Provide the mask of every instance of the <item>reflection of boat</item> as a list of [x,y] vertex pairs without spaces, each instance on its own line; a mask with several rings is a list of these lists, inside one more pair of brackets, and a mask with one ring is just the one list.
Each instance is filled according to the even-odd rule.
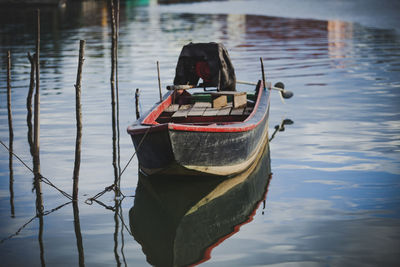
[[[235,91],[236,80],[233,68],[225,48],[220,44],[211,43],[207,44],[189,44],[183,48],[178,62],[174,84],[161,102],[156,104],[149,112],[128,128],[128,132],[131,136],[136,149],[141,171],[147,174],[163,173],[176,174],[199,174],[227,176],[242,172],[251,165],[267,138],[270,90],[265,89],[261,81],[256,87],[255,91],[250,93]],[[190,93],[184,89],[196,87],[200,78],[204,79],[201,87],[217,88],[219,91],[205,91]]]
[[129,213],[131,230],[135,239],[140,243],[149,263],[155,266],[184,266],[196,264],[209,260],[212,249],[217,246],[227,238],[238,232],[241,226],[251,221],[260,202],[265,199],[270,177],[270,167],[269,146],[265,145],[263,153],[258,153],[256,162],[245,172],[229,179],[204,179],[204,177],[197,179],[165,179],[165,177],[146,177],[140,174],[134,204]]

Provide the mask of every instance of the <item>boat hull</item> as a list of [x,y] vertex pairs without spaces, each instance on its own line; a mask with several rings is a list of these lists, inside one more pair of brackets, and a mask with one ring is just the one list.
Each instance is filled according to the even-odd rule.
[[269,91],[262,89],[253,114],[245,122],[227,124],[208,127],[169,123],[158,125],[144,125],[139,123],[130,127],[128,131],[131,135],[137,154],[141,171],[148,175],[152,175],[158,173],[188,175],[206,175],[227,176],[239,173],[247,169],[253,163],[258,152],[268,140]]

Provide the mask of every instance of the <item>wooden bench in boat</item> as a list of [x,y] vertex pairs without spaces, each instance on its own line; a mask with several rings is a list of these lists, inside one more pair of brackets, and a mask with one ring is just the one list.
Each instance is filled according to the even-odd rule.
[[197,102],[193,105],[180,105],[176,104],[171,105],[164,111],[172,113],[171,118],[177,118],[198,117],[202,117],[225,116],[235,116],[250,115],[249,111],[252,110],[252,106],[247,108],[243,107],[235,108],[232,103],[228,103],[226,106],[217,108],[212,107],[211,103],[205,102]]
[[[157,120],[159,123],[172,122],[190,122],[194,123],[201,122],[199,123],[213,122],[236,121],[242,121],[252,112],[253,108],[252,106],[247,106],[247,92],[225,91],[221,91],[219,92],[211,92],[204,94],[185,95],[185,103],[193,103],[191,104],[183,104],[178,102],[167,107]],[[222,96],[226,100],[216,104],[212,101]]]

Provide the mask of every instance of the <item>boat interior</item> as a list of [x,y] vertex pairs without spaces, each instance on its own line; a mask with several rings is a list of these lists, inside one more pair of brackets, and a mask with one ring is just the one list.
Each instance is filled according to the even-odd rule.
[[167,123],[171,122],[178,123],[204,124],[221,123],[242,122],[252,113],[255,103],[256,97],[255,92],[223,91],[204,91],[190,92],[187,90],[175,90],[170,97],[171,99],[169,104],[164,106],[164,108],[156,120],[157,123]]
[[154,124],[162,124],[171,122],[175,123],[207,125],[216,123],[220,124],[245,121],[248,116],[252,113],[256,100],[256,93],[259,87],[260,83],[257,86],[255,92],[240,91],[236,89],[237,84],[234,69],[229,57],[228,52],[222,44],[213,43],[190,43],[183,47],[178,60],[173,86],[167,86],[167,90],[173,90],[169,97],[158,106],[157,110],[148,116],[143,123]]

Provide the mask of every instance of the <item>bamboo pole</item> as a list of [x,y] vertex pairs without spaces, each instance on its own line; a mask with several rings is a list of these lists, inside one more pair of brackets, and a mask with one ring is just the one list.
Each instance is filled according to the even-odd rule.
[[82,69],[84,58],[85,40],[80,40],[79,57],[78,68],[76,82],[75,86],[76,96],[76,102],[75,100],[76,108],[76,125],[77,131],[76,135],[75,158],[74,168],[73,175],[73,201],[78,201],[78,191],[79,175],[81,156],[81,149],[82,127],[82,122],[81,99],[81,89]]
[[161,85],[160,74],[159,61],[157,61],[157,67],[158,79],[159,91],[160,103],[162,100],[162,96]]
[[9,137],[9,183],[10,199],[11,217],[15,218],[14,199],[14,195],[13,184],[14,180],[13,175],[13,141],[14,137],[12,119],[11,96],[11,54],[9,50],[7,53],[7,101],[8,115]]
[[36,86],[34,106],[34,151],[35,149],[34,158],[34,175],[35,173],[34,183],[36,194],[36,206],[37,214],[41,215],[43,212],[43,204],[40,178],[41,180],[40,169],[40,63],[39,65],[40,59],[40,11],[41,10],[37,9],[37,28],[36,51],[36,56],[35,60],[36,68]]

